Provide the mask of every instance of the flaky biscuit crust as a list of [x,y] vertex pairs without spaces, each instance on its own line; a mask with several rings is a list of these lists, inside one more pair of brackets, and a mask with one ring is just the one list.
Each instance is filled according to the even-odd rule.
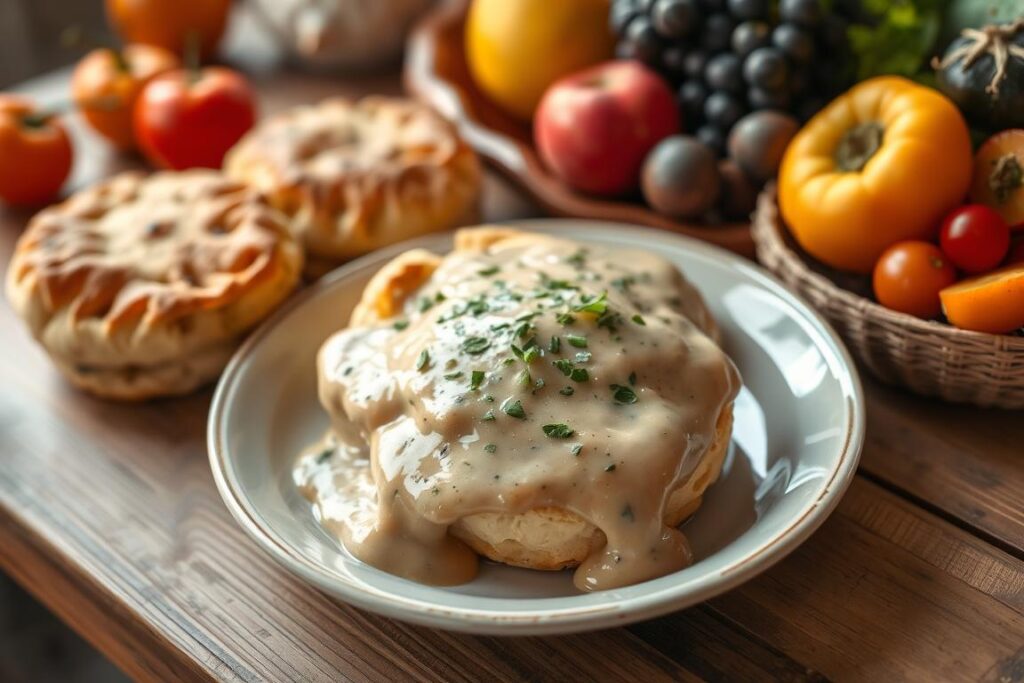
[[267,119],[243,138],[229,153],[224,165],[228,176],[251,185],[267,195],[274,207],[286,214],[307,250],[309,264],[319,270],[377,248],[430,232],[438,231],[475,221],[481,181],[480,164],[474,151],[460,139],[453,126],[429,107],[408,99],[369,97],[355,102],[334,97],[312,106],[297,107]]
[[139,398],[184,392],[215,377],[227,359],[223,349],[234,344],[240,335],[268,314],[298,283],[303,254],[283,219],[252,190],[211,170],[180,173],[123,174],[83,191],[34,217],[17,245],[8,270],[7,294],[12,306],[61,368],[75,383],[95,393],[120,398]]

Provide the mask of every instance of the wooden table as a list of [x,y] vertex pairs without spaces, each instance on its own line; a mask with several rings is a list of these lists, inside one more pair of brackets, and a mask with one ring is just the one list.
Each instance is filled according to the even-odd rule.
[[[569,679],[710,680],[1024,681],[1024,414],[953,407],[884,388],[867,378],[868,436],[860,472],[838,509],[809,541],[763,576],[698,607],[627,628],[566,637],[504,639],[451,634],[407,625],[361,612],[325,596],[278,567],[233,522],[215,490],[207,462],[204,431],[210,393],[142,405],[107,404],[72,390],[63,382],[4,301],[0,313],[0,567],[133,677],[143,680],[401,680]],[[330,94],[398,91],[395,74],[344,80],[262,71],[254,66],[265,113]],[[78,163],[72,185],[82,186],[125,164],[75,125]],[[502,219],[536,214],[536,209],[495,178],[487,179],[486,218]],[[0,260],[4,265],[28,214],[0,209]],[[22,90],[53,101],[66,89],[66,70],[28,84]]]

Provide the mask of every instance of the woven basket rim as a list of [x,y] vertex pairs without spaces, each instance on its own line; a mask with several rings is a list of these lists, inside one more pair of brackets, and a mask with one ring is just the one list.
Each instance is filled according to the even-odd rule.
[[925,320],[911,315],[886,308],[874,301],[841,287],[825,276],[810,269],[802,256],[786,245],[783,236],[784,227],[779,210],[775,185],[769,185],[760,195],[756,214],[752,226],[752,232],[760,256],[762,250],[770,251],[787,262],[787,266],[809,285],[831,298],[838,299],[847,306],[855,308],[870,322],[881,324],[897,324],[912,333],[923,335],[936,335],[948,343],[958,345],[968,343],[989,345],[993,349],[1024,352],[1024,336],[996,334],[960,329],[950,324],[932,320]]

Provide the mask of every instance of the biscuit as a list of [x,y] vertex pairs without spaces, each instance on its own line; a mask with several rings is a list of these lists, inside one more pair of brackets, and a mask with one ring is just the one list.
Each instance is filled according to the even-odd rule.
[[122,174],[83,191],[35,216],[18,242],[7,273],[6,296],[61,371],[77,386],[103,397],[131,400],[186,393],[217,377],[243,334],[273,310],[297,285],[302,267],[302,252],[282,217],[267,205],[254,191],[213,171],[198,170],[181,173]]
[[408,99],[369,97],[355,102],[343,99],[329,99],[315,105],[298,107],[269,118],[248,134],[227,155],[224,171],[233,179],[250,184],[266,195],[273,206],[286,215],[307,252],[307,274],[318,275],[339,263],[389,244],[431,232],[448,229],[475,220],[482,174],[476,153],[460,138],[452,125],[429,107]]
[[[491,512],[477,513],[460,518],[448,530],[478,553],[494,561],[520,567],[543,570],[559,570],[576,566],[606,543],[605,533],[572,511],[556,507],[535,508],[522,514]],[[441,262],[441,257],[422,249],[414,249],[399,255],[375,274],[367,284],[349,322],[352,327],[371,326],[399,314],[405,300],[430,278]],[[718,479],[729,448],[733,422],[733,409],[730,403],[723,407],[717,418],[713,440],[691,473],[676,486],[669,496],[664,513],[667,526],[678,526],[701,506],[704,492]],[[454,238],[454,252],[498,251],[554,238],[503,226],[482,226],[456,231]],[[687,315],[706,335],[717,341],[719,334],[718,326],[700,297],[695,295],[692,301],[683,302]]]

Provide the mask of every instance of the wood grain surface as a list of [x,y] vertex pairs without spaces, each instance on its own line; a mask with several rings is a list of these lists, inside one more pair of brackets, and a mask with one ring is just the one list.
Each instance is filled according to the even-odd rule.
[[[214,490],[203,439],[209,392],[178,400],[126,406],[101,402],[68,388],[4,302],[0,309],[0,566],[131,676],[140,680],[323,681],[332,680],[681,680],[1024,681],[1024,416],[943,405],[881,387],[867,379],[868,435],[862,471],[836,512],[807,543],[762,576],[701,606],[631,627],[568,637],[502,639],[440,632],[369,615],[328,598],[278,567],[238,529]],[[396,73],[344,80],[285,74],[251,64],[266,112],[335,93],[396,92],[399,86]],[[78,156],[74,185],[85,184],[131,161],[116,159],[75,125]],[[538,209],[493,176],[486,186],[485,211],[488,220],[533,215]],[[0,260],[4,264],[28,213],[0,209]],[[66,85],[66,71],[25,86],[30,93],[55,100]]]

